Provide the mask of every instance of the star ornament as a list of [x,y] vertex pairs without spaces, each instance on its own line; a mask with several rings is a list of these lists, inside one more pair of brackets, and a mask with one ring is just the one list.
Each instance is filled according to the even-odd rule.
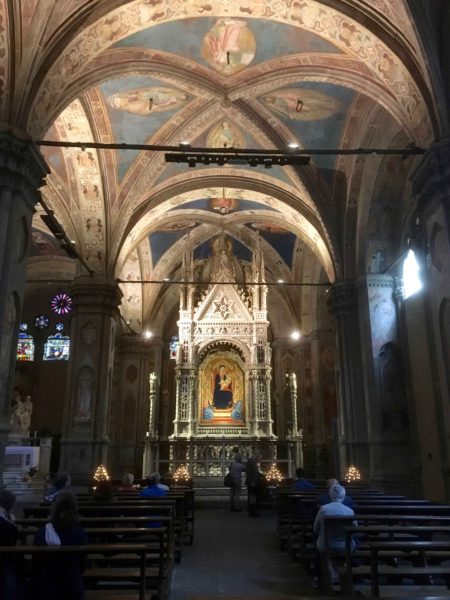
[[222,297],[222,298],[217,301],[214,302],[215,306],[214,313],[216,314],[220,314],[222,318],[222,319],[226,319],[230,314],[234,302],[232,300],[231,302],[223,296]]

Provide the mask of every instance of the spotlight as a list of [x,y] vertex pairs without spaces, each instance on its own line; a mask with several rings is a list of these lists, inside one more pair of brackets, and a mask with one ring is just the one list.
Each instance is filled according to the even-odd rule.
[[284,280],[282,279],[278,279],[277,282],[279,284],[283,284],[284,282]]
[[169,282],[170,280],[170,278],[166,277],[162,280],[165,282]]
[[296,330],[291,333],[291,337],[294,341],[298,341],[300,339],[301,335],[300,331]]
[[146,339],[150,339],[153,335],[153,334],[150,330],[146,330],[145,332],[144,330],[144,336]]
[[296,142],[292,142],[288,144],[288,147],[293,150],[299,148],[299,144],[295,143]]
[[185,141],[180,141],[179,144],[180,147],[189,147],[191,142],[183,140]]

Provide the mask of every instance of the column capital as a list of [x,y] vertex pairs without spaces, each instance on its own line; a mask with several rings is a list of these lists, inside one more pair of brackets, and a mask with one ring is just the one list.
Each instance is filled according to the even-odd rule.
[[0,188],[22,193],[32,207],[39,201],[39,189],[44,183],[45,177],[50,171],[38,148],[27,135],[19,130],[0,125]]
[[98,275],[94,276],[86,275],[82,275],[73,280],[71,287],[71,292],[76,308],[78,314],[87,314],[100,312],[110,315],[116,314],[123,295],[118,285],[117,281]]
[[331,286],[327,295],[326,302],[329,307],[331,313],[335,316],[349,312],[357,308],[357,288],[354,280],[345,280],[341,281],[338,281]]
[[426,210],[434,206],[436,202],[444,201],[450,199],[450,137],[446,137],[434,142],[424,155],[419,165],[411,176],[413,193],[417,200],[419,209]]

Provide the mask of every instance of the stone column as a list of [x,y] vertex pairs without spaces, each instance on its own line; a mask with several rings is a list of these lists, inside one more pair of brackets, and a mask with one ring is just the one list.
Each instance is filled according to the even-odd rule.
[[357,290],[353,281],[339,281],[332,286],[328,295],[327,302],[331,312],[335,319],[338,355],[337,382],[339,423],[338,421],[339,437],[340,464],[344,475],[347,468],[352,464],[356,465],[365,477],[370,473],[367,440],[367,415],[366,411],[363,381],[363,366],[361,358],[361,351],[359,327]]
[[39,188],[44,184],[44,178],[49,171],[47,166],[35,145],[19,131],[1,130],[0,135],[0,319],[0,489],[3,485],[2,478],[5,448],[7,444],[7,437],[10,427],[11,400],[16,354],[18,326],[22,310],[28,249],[31,236],[31,223],[35,205],[40,199]]
[[413,495],[415,491],[414,476],[412,466],[414,453],[410,438],[408,412],[403,363],[403,344],[399,343],[398,333],[399,331],[394,276],[387,274],[368,274],[358,279],[357,285],[359,298],[359,316],[361,339],[361,355],[364,368],[364,381],[368,430],[367,440],[370,456],[370,479],[373,485],[392,493],[408,493]]
[[71,330],[71,352],[67,376],[66,398],[63,425],[63,436],[61,440],[61,468],[71,473],[75,481],[86,482],[91,478],[95,469],[100,463],[107,464],[107,453],[110,440],[109,431],[116,328],[118,316],[118,308],[122,295],[116,282],[100,276],[81,276],[74,280],[71,291],[76,311],[72,317]]
[[[162,341],[153,338],[147,339],[139,335],[126,335],[117,340],[117,354],[116,367],[118,380],[111,413],[111,422],[110,435],[113,443],[114,449],[111,453],[113,472],[117,477],[121,477],[125,472],[131,472],[139,477],[143,469],[143,453],[148,444],[153,444],[157,435],[159,388]],[[152,471],[145,469],[147,474]]]
[[430,147],[412,176],[412,192],[417,205],[411,228],[413,248],[421,264],[420,275],[424,284],[423,290],[404,301],[403,312],[408,345],[411,382],[412,415],[416,415],[416,441],[419,452],[419,471],[425,497],[435,500],[450,499],[450,418],[448,408],[450,401],[450,335],[449,318],[450,294],[449,290],[450,268],[450,136],[437,141]]

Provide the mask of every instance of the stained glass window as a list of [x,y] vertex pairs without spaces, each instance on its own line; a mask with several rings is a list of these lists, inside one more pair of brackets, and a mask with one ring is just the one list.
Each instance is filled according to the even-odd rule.
[[48,316],[44,315],[39,315],[34,318],[34,324],[35,328],[40,329],[42,330],[47,328],[49,325],[50,321]]
[[34,349],[35,351],[34,341],[33,337],[26,332],[28,327],[26,323],[21,323],[19,329],[20,330],[18,338],[17,351],[16,356],[16,360],[22,362],[30,362],[34,360]]
[[169,343],[170,359],[176,360],[176,356],[177,350],[179,344],[178,341],[178,336],[172,336],[171,340]]
[[51,300],[51,305],[50,303],[51,310],[55,313],[59,315],[66,315],[72,311],[73,307],[73,302],[71,297],[65,292],[60,292],[54,296]]
[[57,360],[62,361],[69,359],[70,347],[70,337],[62,334],[63,326],[60,322],[56,326],[57,332],[55,335],[49,336],[44,346],[44,350],[43,361],[55,361]]

